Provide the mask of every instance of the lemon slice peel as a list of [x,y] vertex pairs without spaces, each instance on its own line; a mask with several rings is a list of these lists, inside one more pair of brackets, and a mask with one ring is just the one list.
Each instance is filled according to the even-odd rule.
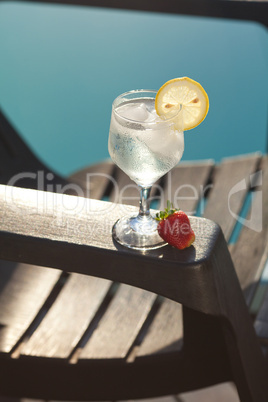
[[184,130],[189,130],[199,125],[205,118],[209,109],[209,99],[207,94],[201,84],[188,77],[180,77],[168,81],[158,90],[155,101],[155,107],[157,114],[161,117],[166,118],[182,104],[184,126]]

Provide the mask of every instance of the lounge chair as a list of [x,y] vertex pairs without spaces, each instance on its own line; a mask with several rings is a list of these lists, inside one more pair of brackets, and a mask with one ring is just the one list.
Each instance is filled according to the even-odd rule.
[[[114,177],[121,188],[129,183],[129,179],[109,161],[93,166],[73,176],[71,181],[81,188],[90,199],[11,186],[1,185],[0,256],[1,260],[1,353],[0,357],[1,375],[0,393],[5,396],[71,400],[96,400],[144,398],[187,391],[226,381],[234,381],[242,401],[266,401],[267,368],[246,305],[251,305],[267,255],[268,159],[258,154],[227,159],[216,165],[211,161],[181,164],[165,177],[155,189],[154,197],[168,188],[172,199],[179,195],[181,208],[191,213],[207,199],[204,216],[219,222],[226,239],[230,237],[247,193],[256,190],[251,210],[255,212],[262,199],[263,210],[258,210],[254,219],[262,215],[258,228],[248,217],[237,241],[230,249],[240,286],[222,232],[212,221],[201,218],[191,218],[197,237],[196,245],[182,252],[168,247],[144,255],[113,245],[110,232],[111,225],[122,211],[118,205],[92,199],[107,196],[116,197],[109,176]],[[266,303],[256,317],[256,328],[265,344],[267,322]],[[2,115],[1,133],[2,145],[11,132],[21,141]],[[137,191],[134,186],[127,186],[125,196],[128,201]],[[234,192],[228,204],[228,198],[237,183],[242,183],[238,191]],[[6,152],[6,162],[11,148],[1,146],[3,156]],[[39,164],[30,171],[34,174],[41,169]],[[55,185],[64,186],[55,175]],[[189,190],[199,195],[192,197]],[[17,143],[13,137],[11,145]],[[95,216],[89,210],[95,210]]]
[[[267,260],[268,212],[268,158],[258,154],[226,159],[217,165],[212,161],[181,164],[154,186],[153,197],[165,203],[166,199],[180,197],[180,208],[191,214],[200,209],[205,219],[192,217],[192,223],[197,235],[195,246],[181,252],[168,247],[142,255],[115,245],[111,240],[110,228],[124,206],[114,206],[118,193],[113,185],[115,178],[120,190],[125,189],[124,195],[127,205],[137,196],[137,190],[123,173],[110,162],[104,162],[73,175],[68,181],[54,174],[36,158],[1,113],[0,120],[0,183],[0,213],[1,303],[0,324],[0,395],[6,396],[61,400],[113,400],[151,397],[179,393],[227,381],[235,382],[242,401],[268,401],[265,347],[268,337],[267,294],[256,312],[256,295],[259,288],[261,273]],[[248,195],[254,193],[250,216],[240,218],[239,213]],[[237,240],[227,248],[226,244],[233,232],[238,220],[244,222]],[[38,173],[43,181],[43,190],[36,190]],[[95,201],[108,197],[112,204]],[[30,173],[25,181],[20,175],[22,171]],[[63,190],[73,196],[52,193]],[[90,198],[75,197],[76,193]]]

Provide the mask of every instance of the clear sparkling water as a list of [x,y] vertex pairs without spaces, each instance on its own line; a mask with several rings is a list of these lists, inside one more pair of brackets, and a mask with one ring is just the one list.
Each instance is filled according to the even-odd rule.
[[174,167],[181,159],[184,149],[184,138],[183,133],[174,129],[173,125],[165,124],[156,113],[153,99],[137,99],[139,100],[126,102],[121,105],[112,113],[109,140],[109,152],[112,159],[130,178],[138,184],[144,186],[150,186],[157,180]]

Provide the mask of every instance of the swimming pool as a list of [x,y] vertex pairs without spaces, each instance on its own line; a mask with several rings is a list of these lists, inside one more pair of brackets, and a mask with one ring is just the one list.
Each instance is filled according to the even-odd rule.
[[92,8],[8,2],[1,2],[0,10],[0,105],[35,151],[47,163],[61,174],[68,174],[86,165],[108,157],[107,143],[112,100],[118,95],[131,89],[142,88],[158,89],[167,79],[187,75],[200,82],[208,92],[210,100],[210,111],[205,121],[197,128],[186,133],[184,160],[212,158],[218,160],[222,157],[256,151],[266,152],[267,140],[268,47],[268,32],[257,23],[229,21],[216,19]]

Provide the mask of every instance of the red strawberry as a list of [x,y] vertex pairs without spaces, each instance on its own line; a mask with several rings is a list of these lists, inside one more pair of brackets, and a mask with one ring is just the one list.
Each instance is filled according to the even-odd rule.
[[179,249],[183,249],[190,246],[195,240],[195,235],[191,227],[189,219],[186,213],[182,211],[174,209],[172,204],[168,200],[167,208],[156,215],[156,219],[159,220],[157,229],[160,236],[164,240],[171,245]]

